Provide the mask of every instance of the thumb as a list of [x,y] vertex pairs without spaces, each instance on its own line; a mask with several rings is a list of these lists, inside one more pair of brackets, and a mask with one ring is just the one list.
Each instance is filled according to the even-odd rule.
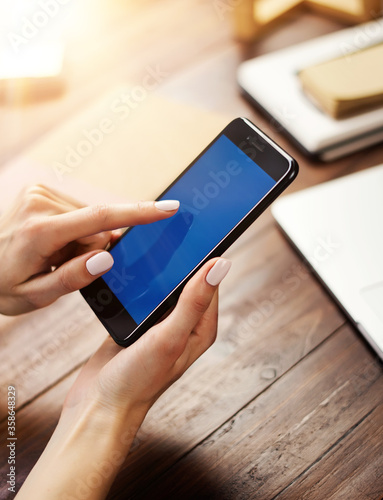
[[52,303],[61,296],[80,289],[88,285],[110,269],[114,263],[112,255],[106,251],[92,251],[74,258],[66,262],[52,272],[37,277],[29,282],[29,294],[38,297],[38,301],[41,307]]

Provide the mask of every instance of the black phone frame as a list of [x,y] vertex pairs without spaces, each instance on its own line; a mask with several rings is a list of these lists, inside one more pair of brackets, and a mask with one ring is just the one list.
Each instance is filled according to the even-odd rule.
[[[237,145],[246,155],[256,163],[277,182],[271,190],[225,237],[179,284],[152,312],[143,322],[138,325],[101,277],[79,291],[117,344],[126,347],[133,343],[152,326],[161,319],[166,312],[177,302],[178,298],[187,282],[208,260],[222,255],[230,246],[294,180],[298,173],[299,168],[295,159],[293,158],[247,118],[237,118],[228,124],[222,131],[168,187],[157,199],[163,197],[170,188],[196,163],[220,136],[224,135]],[[114,244],[111,248],[117,244],[130,230],[129,227]],[[133,330],[126,337],[120,333],[129,330]]]

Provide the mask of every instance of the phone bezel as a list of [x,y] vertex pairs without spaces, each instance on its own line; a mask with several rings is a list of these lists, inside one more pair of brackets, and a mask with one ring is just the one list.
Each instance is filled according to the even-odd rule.
[[[211,251],[146,318],[143,322],[138,325],[101,277],[80,291],[83,296],[116,343],[125,347],[135,342],[139,337],[159,320],[176,302],[183,288],[189,279],[210,259],[222,255],[230,246],[263,212],[295,178],[298,172],[298,164],[293,158],[250,121],[245,118],[237,118],[228,124],[175,180],[160,195],[157,199],[163,197],[170,188],[198,161],[219,137],[225,135],[277,182],[274,187],[253,208]],[[130,229],[126,230],[111,248],[120,242]],[[128,329],[132,330],[126,337],[118,334]],[[95,296],[100,301],[96,306],[95,302]],[[102,293],[104,297],[101,301]]]

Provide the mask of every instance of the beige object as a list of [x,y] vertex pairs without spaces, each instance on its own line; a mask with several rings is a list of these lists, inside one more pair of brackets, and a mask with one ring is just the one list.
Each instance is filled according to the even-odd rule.
[[119,201],[131,199],[152,199],[160,194],[169,184],[208,144],[231,119],[170,101],[148,93],[143,100],[134,102],[131,87],[121,86],[111,90],[91,106],[83,110],[46,135],[21,156],[3,166],[0,177],[3,192],[0,202],[0,210],[5,208],[23,187],[35,183],[43,183],[67,193],[88,203]]
[[381,0],[241,0],[234,5],[234,24],[235,34],[238,39],[245,41],[250,41],[255,39],[260,36],[282,18],[287,13],[298,8],[307,8],[330,15],[344,22],[351,23],[361,23],[380,16],[381,8]]
[[361,51],[306,68],[300,72],[299,77],[306,93],[313,98],[316,103],[329,114],[336,118],[341,118],[355,112],[364,110],[374,105],[383,105],[383,43]]

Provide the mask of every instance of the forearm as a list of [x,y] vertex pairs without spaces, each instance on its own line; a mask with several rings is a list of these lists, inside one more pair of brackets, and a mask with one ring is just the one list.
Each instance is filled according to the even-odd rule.
[[108,418],[108,415],[91,410],[75,420],[65,417],[61,419],[46,448],[17,495],[17,500],[29,500],[34,497],[43,500],[53,499],[72,500],[79,498],[93,500],[101,500],[105,498],[130,448],[136,433],[143,419],[142,415],[134,414],[125,419]]

